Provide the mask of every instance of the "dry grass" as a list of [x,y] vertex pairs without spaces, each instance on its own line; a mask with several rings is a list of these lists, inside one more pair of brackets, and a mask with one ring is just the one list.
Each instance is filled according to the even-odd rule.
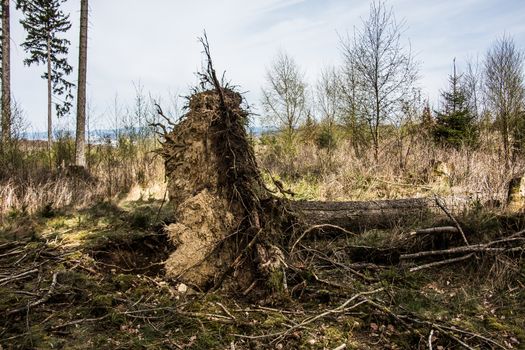
[[[525,168],[525,160],[517,159],[510,169],[506,169],[496,134],[492,132],[485,132],[477,150],[457,150],[440,148],[420,136],[408,137],[404,140],[402,158],[398,140],[394,134],[382,139],[379,163],[373,162],[373,149],[365,150],[357,157],[348,137],[340,130],[337,136],[337,147],[330,153],[309,140],[299,137],[292,151],[283,146],[279,136],[271,137],[266,136],[255,140],[258,161],[271,185],[270,174],[296,193],[295,199],[326,200],[365,200],[422,197],[434,194],[469,196],[482,203],[492,200],[505,202],[510,178],[523,175]],[[164,171],[162,161],[152,153],[156,146],[150,141],[130,147],[129,143],[93,146],[89,156],[91,180],[68,173],[68,167],[67,144],[62,143],[62,156],[66,161],[55,162],[55,167],[50,169],[42,155],[29,147],[23,147],[21,160],[0,179],[0,219],[11,213],[22,212],[32,214],[44,210],[73,206],[83,207],[96,201],[117,199],[135,187],[146,188],[164,183]],[[442,163],[446,164],[449,174],[443,177],[435,168]]]
[[16,163],[7,163],[8,170],[4,171],[0,179],[0,222],[7,216],[40,213],[44,215],[55,210],[67,207],[83,208],[96,202],[108,200],[117,200],[132,189],[153,187],[164,180],[164,172],[162,160],[153,153],[155,145],[153,141],[133,149],[109,145],[97,145],[91,147],[89,155],[89,171],[83,171],[69,165],[73,160],[72,154],[59,155],[65,159],[58,159],[59,152],[54,151],[53,166],[49,165],[47,153],[38,147],[19,149]]
[[[469,196],[484,203],[489,200],[506,201],[509,180],[516,176],[522,176],[525,168],[525,162],[521,159],[516,160],[510,169],[506,169],[496,135],[492,133],[486,133],[481,139],[479,147],[474,150],[444,149],[421,137],[415,137],[405,140],[401,151],[398,140],[395,135],[387,136],[382,140],[380,157],[378,163],[373,162],[373,149],[366,150],[357,157],[349,140],[340,134],[336,149],[330,153],[325,149],[319,149],[314,142],[297,142],[294,152],[286,154],[280,144],[279,136],[262,138],[257,147],[259,160],[264,168],[274,177],[282,181],[284,185],[296,193],[298,199],[337,200],[362,200],[387,199],[428,196],[432,194]],[[448,175],[443,176],[441,167],[447,167]]]

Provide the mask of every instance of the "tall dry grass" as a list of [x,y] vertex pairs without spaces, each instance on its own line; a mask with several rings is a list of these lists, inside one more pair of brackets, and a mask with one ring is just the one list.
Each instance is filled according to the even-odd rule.
[[47,151],[44,144],[26,141],[10,150],[11,154],[5,154],[1,161],[2,169],[0,173],[0,221],[10,215],[18,216],[24,214],[47,213],[67,207],[81,208],[100,201],[115,200],[127,194],[133,186],[147,187],[164,180],[163,163],[154,151],[158,145],[153,138],[139,142],[123,137],[115,144],[111,142],[88,146],[88,169],[80,169],[74,166],[74,154],[73,139],[67,136],[55,141],[51,156]]
[[400,141],[399,135],[394,132],[385,135],[381,140],[379,161],[375,163],[372,149],[364,147],[357,156],[350,139],[341,132],[337,135],[336,147],[331,150],[321,148],[310,138],[305,139],[298,136],[293,152],[284,154],[278,135],[262,137],[256,144],[258,158],[264,170],[296,193],[296,198],[316,200],[362,200],[387,199],[430,196],[434,194],[467,196],[482,203],[489,201],[506,201],[509,181],[516,176],[523,176],[525,171],[525,162],[523,158],[516,159],[512,164],[510,170],[506,168],[498,136],[494,131],[486,130],[481,135],[479,145],[473,149],[464,148],[459,150],[440,147],[422,133],[416,132]]

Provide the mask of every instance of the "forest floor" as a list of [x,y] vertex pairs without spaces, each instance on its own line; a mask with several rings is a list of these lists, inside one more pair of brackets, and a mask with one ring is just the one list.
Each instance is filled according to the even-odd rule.
[[[0,349],[301,349],[525,349],[525,262],[519,254],[480,254],[457,263],[411,272],[406,265],[380,259],[371,263],[350,263],[349,248],[386,250],[410,239],[409,228],[399,228],[386,231],[370,230],[357,235],[336,237],[312,237],[300,244],[304,261],[313,265],[301,283],[289,286],[288,293],[279,298],[255,300],[222,292],[202,293],[164,278],[162,262],[173,248],[163,232],[163,222],[170,220],[170,205],[161,206],[161,200],[127,202],[120,204],[102,203],[81,211],[47,211],[33,217],[12,215],[4,221],[0,234]],[[476,213],[461,220],[471,240],[493,239],[523,229],[522,218],[505,219],[489,213]]]

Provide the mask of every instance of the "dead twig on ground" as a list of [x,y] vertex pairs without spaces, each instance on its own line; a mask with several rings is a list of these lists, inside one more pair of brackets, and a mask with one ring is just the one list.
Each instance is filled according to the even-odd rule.
[[448,226],[445,226],[441,227],[436,227],[421,229],[411,232],[412,236],[416,235],[433,234],[439,234],[450,233],[455,234],[460,232],[457,228],[458,227]]
[[430,334],[429,332],[428,342],[429,350],[433,350],[432,341],[434,330],[435,329],[431,329]]
[[71,321],[64,324],[59,325],[51,327],[51,330],[54,331],[71,326],[77,325],[83,323],[87,323],[100,321],[105,319],[110,316],[110,314],[106,314],[106,315],[96,318],[88,318]]
[[60,272],[55,272],[52,277],[52,282],[47,292],[42,298],[23,307],[9,311],[6,315],[10,315],[25,311],[33,307],[35,307],[46,302],[47,302],[53,293],[57,283],[57,277],[59,273]]
[[0,286],[6,284],[6,283],[21,279],[26,278],[30,275],[39,271],[38,269],[31,269],[33,270],[26,271],[13,276],[11,276],[0,279]]
[[429,268],[431,268],[444,265],[466,260],[474,256],[474,252],[464,256],[438,261],[426,264],[415,267],[409,269],[409,272],[413,272]]
[[465,244],[466,244],[468,247],[469,243],[461,226],[454,216],[452,215],[446,207],[444,203],[442,203],[441,199],[436,195],[434,198],[436,203],[438,207],[442,209],[443,211],[454,223],[461,235]]
[[469,253],[477,253],[475,252],[484,253],[506,253],[517,252],[525,250],[525,247],[522,246],[509,248],[501,247],[491,247],[489,242],[489,244],[481,244],[466,246],[457,247],[448,249],[441,250],[425,251],[416,253],[408,254],[404,254],[400,255],[400,260],[416,259],[418,258],[435,256],[440,255],[454,254]]
[[355,233],[349,231],[339,226],[330,224],[321,224],[319,225],[315,225],[310,227],[303,232],[299,238],[295,241],[290,250],[291,254],[294,250],[296,245],[309,233],[315,230],[321,230],[326,228],[335,229],[349,235],[355,235]]

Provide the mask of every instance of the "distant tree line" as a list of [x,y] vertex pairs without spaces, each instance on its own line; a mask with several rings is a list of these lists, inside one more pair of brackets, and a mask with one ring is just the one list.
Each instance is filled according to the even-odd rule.
[[455,57],[449,80],[448,88],[441,92],[439,106],[434,109],[421,95],[421,91],[417,84],[419,76],[419,65],[412,52],[409,42],[402,39],[406,26],[405,21],[397,22],[392,8],[387,7],[383,1],[374,1],[370,6],[370,14],[353,33],[340,37],[340,48],[342,55],[342,64],[338,67],[329,67],[322,70],[315,87],[309,88],[304,74],[295,59],[281,50],[267,70],[262,103],[267,121],[283,130],[288,141],[292,140],[300,129],[319,121],[322,127],[317,136],[319,146],[326,148],[334,147],[333,134],[334,125],[345,129],[357,156],[361,155],[365,147],[371,147],[376,164],[380,155],[380,140],[385,130],[396,129],[401,151],[406,128],[412,125],[418,125],[422,135],[426,135],[437,146],[458,149],[476,149],[482,127],[489,126],[499,133],[504,156],[508,166],[525,148],[525,111],[524,54],[510,35],[503,35],[492,44],[480,62],[467,61],[465,72],[458,72]]

